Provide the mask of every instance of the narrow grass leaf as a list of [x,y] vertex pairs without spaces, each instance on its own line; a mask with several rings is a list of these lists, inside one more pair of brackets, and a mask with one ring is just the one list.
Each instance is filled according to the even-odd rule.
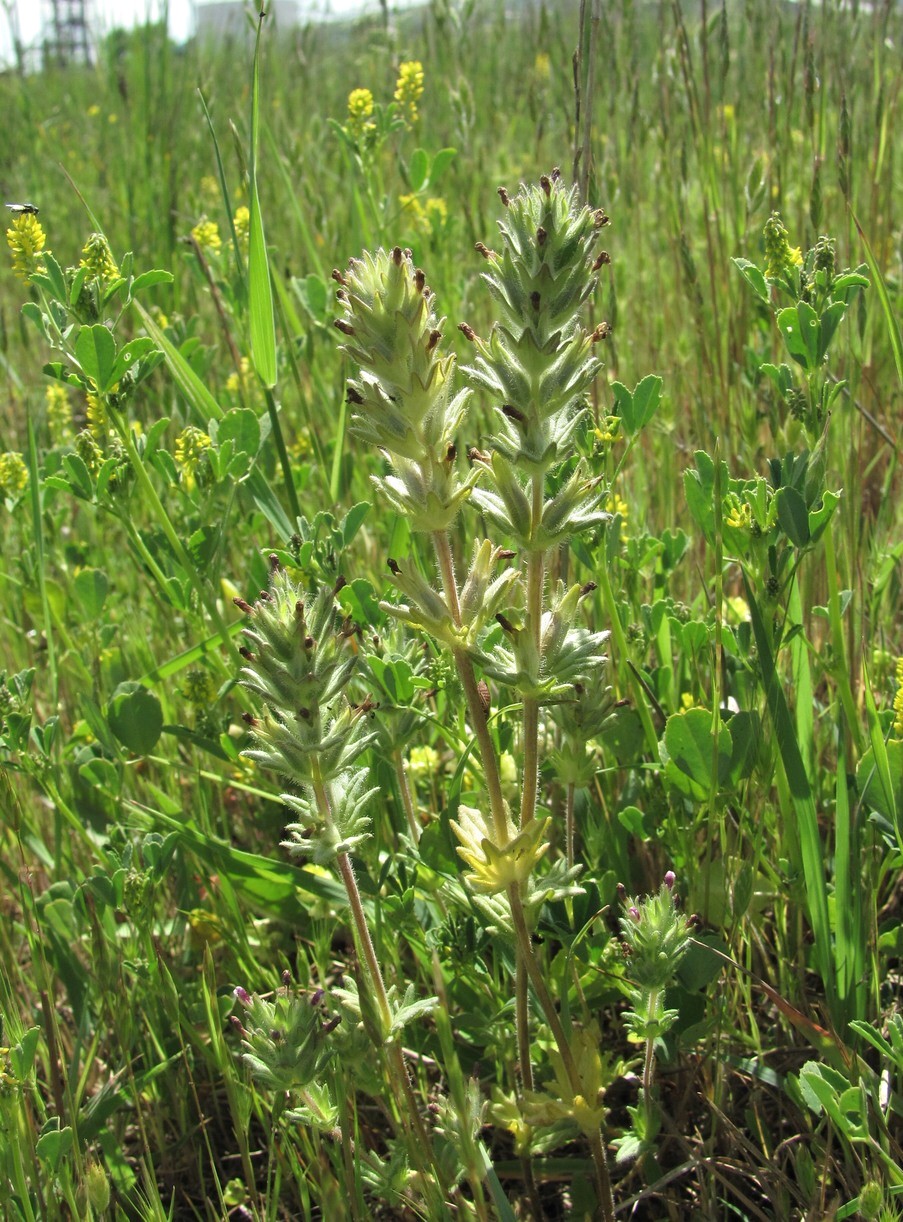
[[274,309],[267,251],[257,181],[259,113],[259,68],[262,19],[258,23],[253,72],[251,131],[251,165],[248,280],[249,278],[249,327],[252,362],[256,373],[265,387],[270,390],[275,386],[277,378],[276,347]]
[[835,989],[827,892],[824,874],[824,851],[819,831],[817,813],[811,786],[796,737],[791,716],[776,668],[769,635],[748,579],[744,572],[744,585],[759,657],[768,710],[773,724],[798,826],[799,843],[805,879],[808,913],[814,936],[816,965],[822,977],[830,1003],[835,998]]
[[897,370],[899,380],[903,385],[903,337],[888,291],[887,286],[870,244],[855,214],[851,215],[864,248],[866,259],[885,320]]

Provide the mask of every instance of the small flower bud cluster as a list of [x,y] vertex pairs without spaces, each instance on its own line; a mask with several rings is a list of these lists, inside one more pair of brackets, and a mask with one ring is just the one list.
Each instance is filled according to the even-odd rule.
[[361,371],[359,377],[349,382],[348,399],[354,408],[353,427],[360,437],[380,448],[392,464],[393,474],[373,481],[395,510],[407,518],[413,530],[435,532],[449,527],[479,476],[475,471],[463,480],[458,470],[455,437],[464,414],[467,392],[452,396],[455,359],[440,346],[442,321],[435,314],[432,295],[422,271],[414,267],[410,252],[396,247],[390,253],[382,249],[351,261],[346,273],[332,273],[340,287],[337,296],[346,311],[335,325],[348,339],[345,350]]
[[277,991],[271,1001],[238,986],[233,992],[243,1011],[241,1016],[233,1015],[232,1022],[242,1041],[244,1060],[256,1081],[263,1087],[274,1091],[289,1092],[300,1090],[319,1079],[334,1054],[329,1035],[339,1020],[335,1018],[324,1022],[324,1015],[318,1004],[323,994],[312,997],[297,994],[288,986]]
[[619,893],[625,906],[625,914],[619,920],[623,949],[628,958],[628,970],[631,982],[629,994],[635,1010],[624,1017],[629,1029],[640,1039],[653,1041],[659,1039],[673,1024],[677,1016],[676,1011],[664,1010],[663,997],[689,947],[696,918],[685,914],[678,906],[678,899],[674,893],[675,875],[668,871],[658,892],[641,900],[629,898],[624,888],[619,885]]
[[274,559],[272,585],[252,607],[241,598],[234,601],[251,619],[245,631],[249,647],[240,650],[247,663],[242,682],[267,704],[262,718],[247,716],[258,744],[246,754],[301,785],[301,795],[284,794],[281,799],[299,815],[299,822],[288,826],[293,838],[284,845],[297,855],[309,855],[320,865],[332,860],[337,853],[350,851],[366,838],[367,820],[362,810],[375,791],[366,789],[367,769],[355,763],[376,737],[364,728],[369,705],[352,706],[342,694],[357,663],[348,641],[356,632],[355,626],[340,617],[333,590],[321,590],[308,606],[289,578]]

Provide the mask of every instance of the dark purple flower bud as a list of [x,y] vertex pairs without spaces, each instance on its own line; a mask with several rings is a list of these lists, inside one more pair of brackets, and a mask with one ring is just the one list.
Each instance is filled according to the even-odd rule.
[[669,890],[673,889],[676,879],[676,874],[670,870],[666,872],[663,882],[668,888]]
[[248,1007],[251,1005],[251,998],[246,989],[241,986],[236,986],[233,991],[233,995],[243,1006]]

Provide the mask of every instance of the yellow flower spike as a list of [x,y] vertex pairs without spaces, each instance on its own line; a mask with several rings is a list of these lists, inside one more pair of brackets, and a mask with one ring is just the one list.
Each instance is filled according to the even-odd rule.
[[0,497],[13,499],[19,496],[27,486],[28,480],[28,470],[22,455],[17,452],[5,452],[0,455]]
[[496,834],[479,809],[460,805],[458,821],[452,820],[451,825],[460,843],[457,852],[472,870],[466,880],[475,893],[488,896],[502,893],[512,884],[526,881],[549,848],[545,835],[550,819],[535,819],[518,834],[508,814],[508,841],[500,846],[492,837]]
[[246,256],[249,248],[250,211],[247,206],[242,205],[237,208],[233,218],[233,223],[239,248]]
[[34,213],[24,212],[15,217],[7,231],[7,242],[13,257],[13,270],[27,285],[34,274],[44,272],[44,267],[40,256],[45,247],[46,237],[41,225]]
[[897,659],[895,676],[897,683],[897,691],[894,698],[893,704],[893,708],[895,715],[893,726],[893,732],[896,737],[903,738],[903,656]]
[[107,240],[103,234],[93,233],[89,237],[83,248],[80,262],[80,266],[86,269],[88,279],[93,279],[101,283],[108,283],[118,278],[120,274],[119,269],[113,257]]
[[222,244],[217,223],[207,220],[205,216],[198,223],[191,231],[191,235],[199,248],[207,253],[218,254],[221,248]]
[[72,416],[70,401],[66,388],[58,383],[51,383],[46,386],[45,397],[48,428],[52,444],[56,446],[63,445],[71,441],[73,437]]
[[409,125],[415,124],[419,116],[417,104],[424,92],[424,75],[421,61],[408,61],[400,65],[394,96],[394,99],[405,113],[405,117]]

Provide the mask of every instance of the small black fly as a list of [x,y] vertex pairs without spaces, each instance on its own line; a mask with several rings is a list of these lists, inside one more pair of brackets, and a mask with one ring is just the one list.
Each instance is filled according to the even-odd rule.
[[27,215],[25,214],[36,215],[39,213],[39,208],[31,203],[6,203],[6,207],[12,212],[18,215]]

